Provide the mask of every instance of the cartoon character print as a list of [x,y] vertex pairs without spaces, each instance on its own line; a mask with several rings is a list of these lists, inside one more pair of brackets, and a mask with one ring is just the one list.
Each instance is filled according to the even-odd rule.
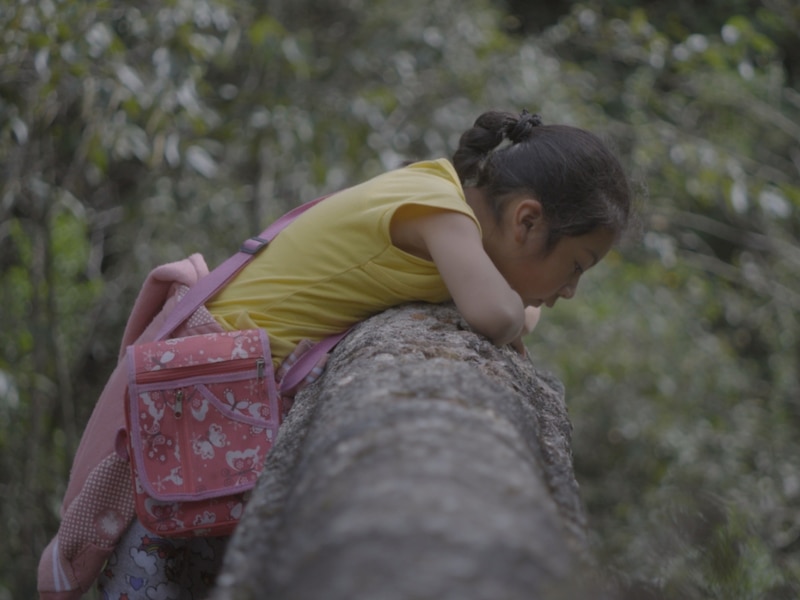
[[232,359],[241,358],[248,358],[260,354],[262,348],[261,339],[259,334],[246,331],[239,331],[235,332],[230,332],[229,335],[232,335],[234,344],[231,355]]
[[133,588],[129,579],[135,579],[135,591],[138,591],[143,585],[145,580],[138,577],[134,577],[125,571],[125,567],[118,567],[119,559],[116,548],[109,558],[98,577],[98,589],[101,593],[102,600],[128,600],[129,597],[127,592],[115,593],[110,593],[105,589],[108,582],[117,580],[118,575],[124,580],[128,588]]
[[226,453],[226,462],[231,469],[227,472],[226,484],[235,485],[241,485],[254,482],[257,478],[261,467],[261,460],[259,456],[260,446],[242,451],[230,451]]
[[249,336],[240,335],[234,338],[234,346],[231,355],[231,359],[241,359],[250,357],[250,352],[246,349],[244,347],[245,344],[250,341]]
[[[162,392],[140,392],[139,396],[147,409],[146,414],[153,418],[154,423],[159,423],[163,418],[166,406],[166,404]],[[146,417],[143,413],[142,418]]]
[[[257,370],[258,377],[235,380],[207,378],[200,384],[180,387],[180,404],[172,390],[139,392],[139,429],[145,457],[152,467],[145,468],[142,474],[149,482],[148,490],[163,493],[196,491],[201,492],[226,486],[237,487],[254,483],[263,464],[262,449],[266,443],[265,454],[269,449],[277,423],[270,427],[271,417],[278,417],[270,408],[265,380],[272,377],[271,364]],[[207,351],[214,345],[194,337],[159,342],[156,348],[142,351],[140,365],[150,364],[151,370],[172,369],[189,365],[205,365],[229,358],[253,360],[261,355],[261,334],[232,334],[217,334],[230,340]],[[149,497],[136,477],[137,497],[149,519],[143,519],[153,531],[166,532],[189,527],[197,533],[228,522],[242,511],[241,497],[224,499],[222,503],[194,507],[189,503],[157,501]],[[180,456],[189,453],[193,458],[194,470],[181,465]],[[232,420],[227,412],[249,418]],[[201,367],[191,370],[191,374],[203,372]],[[254,424],[254,417],[264,425]]]
[[[227,502],[226,506],[228,510],[229,516],[232,519],[237,520],[241,519],[245,506],[245,502],[232,500]],[[249,494],[246,494],[246,499],[249,499]]]
[[227,437],[219,424],[214,423],[210,425],[205,435],[201,434],[196,434],[192,439],[192,446],[194,453],[207,460],[212,459],[215,455],[215,448],[224,448],[227,442]]
[[247,407],[247,411],[251,417],[261,419],[265,421],[269,421],[271,417],[271,411],[269,405],[265,403],[252,403]]
[[144,505],[145,509],[152,519],[151,525],[153,526],[154,530],[167,532],[179,528],[183,528],[184,524],[181,518],[180,503],[173,503],[159,502],[148,497],[144,501]]
[[206,398],[199,394],[194,394],[189,404],[191,414],[194,419],[201,422],[205,420],[207,414],[209,409],[209,403]]
[[[173,349],[167,349],[160,353],[152,351],[147,352],[144,357],[149,366],[146,370],[151,371],[157,371],[167,367],[174,366],[169,364],[176,358],[177,354]],[[169,343],[170,339],[165,342]]]
[[271,417],[271,410],[268,402],[263,402],[263,400],[268,400],[267,383],[266,378],[270,376],[269,372],[265,372],[265,377],[262,379],[254,379],[249,382],[246,389],[249,398],[254,400],[248,400],[249,404],[242,412],[252,417],[269,421]]
[[241,413],[250,406],[251,402],[249,399],[237,400],[236,396],[233,390],[229,388],[225,388],[223,391],[224,402],[232,411]]
[[180,464],[179,466],[172,468],[169,474],[165,477],[158,476],[152,483],[155,488],[159,491],[163,491],[167,488],[167,484],[172,484],[172,487],[180,488],[183,484],[182,470]]
[[155,424],[153,427],[147,427],[145,423],[141,424],[141,436],[144,445],[145,455],[148,459],[161,463],[165,463],[168,458],[168,454],[175,446],[173,438],[162,433]]
[[[156,559],[160,560],[164,560],[170,557],[174,554],[176,546],[180,542],[174,542],[162,537],[146,534],[141,537],[138,550],[145,553],[148,556],[152,556]],[[136,562],[144,567],[145,571],[149,572],[150,568],[144,565],[142,559]]]
[[197,600],[207,597],[221,566],[226,540],[218,537],[183,539],[166,539],[146,531],[139,522],[134,522],[114,550],[98,579],[98,588],[101,600],[173,600],[180,598]]
[[193,520],[193,525],[196,527],[201,527],[205,525],[211,525],[216,522],[216,514],[209,511],[205,511],[201,514],[196,514]]

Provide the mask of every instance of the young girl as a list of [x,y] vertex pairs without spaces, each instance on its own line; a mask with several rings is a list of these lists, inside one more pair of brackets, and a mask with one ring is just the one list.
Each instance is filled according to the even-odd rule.
[[[563,125],[543,126],[539,117],[524,111],[519,115],[487,111],[463,134],[453,160],[419,162],[385,174],[338,193],[303,214],[286,229],[205,307],[225,331],[261,327],[269,333],[274,363],[277,368],[303,340],[319,341],[390,307],[410,301],[453,302],[473,329],[498,345],[510,344],[523,353],[522,336],[534,328],[541,308],[574,296],[581,275],[604,257],[627,225],[631,205],[628,183],[618,160],[596,136],[583,130]],[[176,591],[186,598],[201,597],[219,566],[224,539],[166,540],[147,533],[134,518],[99,578],[105,598],[135,597]],[[48,581],[42,582],[40,566],[40,588],[43,598],[74,598],[78,595],[47,595]]]
[[[616,159],[595,136],[581,130],[562,126],[542,126],[539,117],[525,112],[518,117],[495,112],[483,114],[462,138],[452,164],[445,159],[418,163],[384,174],[333,196],[300,217],[206,307],[227,330],[261,327],[269,333],[276,367],[302,339],[321,340],[389,307],[410,301],[443,302],[452,299],[470,326],[499,345],[511,343],[522,351],[521,336],[531,328],[540,307],[574,295],[581,274],[601,260],[626,224],[629,207],[628,184]],[[495,149],[506,137],[512,145]]]

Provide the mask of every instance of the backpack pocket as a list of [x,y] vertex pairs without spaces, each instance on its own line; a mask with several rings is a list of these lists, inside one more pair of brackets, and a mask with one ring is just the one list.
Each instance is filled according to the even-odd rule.
[[242,511],[248,491],[252,489],[278,431],[280,416],[268,338],[263,329],[248,330],[190,336],[130,346],[127,350],[129,378],[126,412],[129,445],[136,495],[137,516],[144,526],[157,534],[169,536],[223,535],[231,532]]

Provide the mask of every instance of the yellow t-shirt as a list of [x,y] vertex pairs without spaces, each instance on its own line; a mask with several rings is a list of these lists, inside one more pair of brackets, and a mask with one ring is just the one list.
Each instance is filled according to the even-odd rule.
[[301,339],[321,340],[390,307],[411,301],[439,303],[449,300],[450,296],[433,262],[416,257],[392,245],[390,230],[392,217],[400,206],[418,205],[456,211],[468,215],[480,227],[476,217],[467,203],[457,175],[449,161],[442,159],[417,163],[379,176],[331,196],[299,217],[283,231],[214,298],[206,306],[226,330],[260,327],[269,333],[275,366],[281,363]]

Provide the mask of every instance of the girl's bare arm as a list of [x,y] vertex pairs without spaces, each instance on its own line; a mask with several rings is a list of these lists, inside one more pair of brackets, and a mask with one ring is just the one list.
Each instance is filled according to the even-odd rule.
[[497,345],[503,345],[517,341],[526,331],[526,315],[521,298],[508,284],[484,250],[479,231],[474,222],[464,214],[450,211],[440,211],[421,216],[407,222],[404,226],[412,229],[437,267],[458,309],[473,329],[489,338]]

